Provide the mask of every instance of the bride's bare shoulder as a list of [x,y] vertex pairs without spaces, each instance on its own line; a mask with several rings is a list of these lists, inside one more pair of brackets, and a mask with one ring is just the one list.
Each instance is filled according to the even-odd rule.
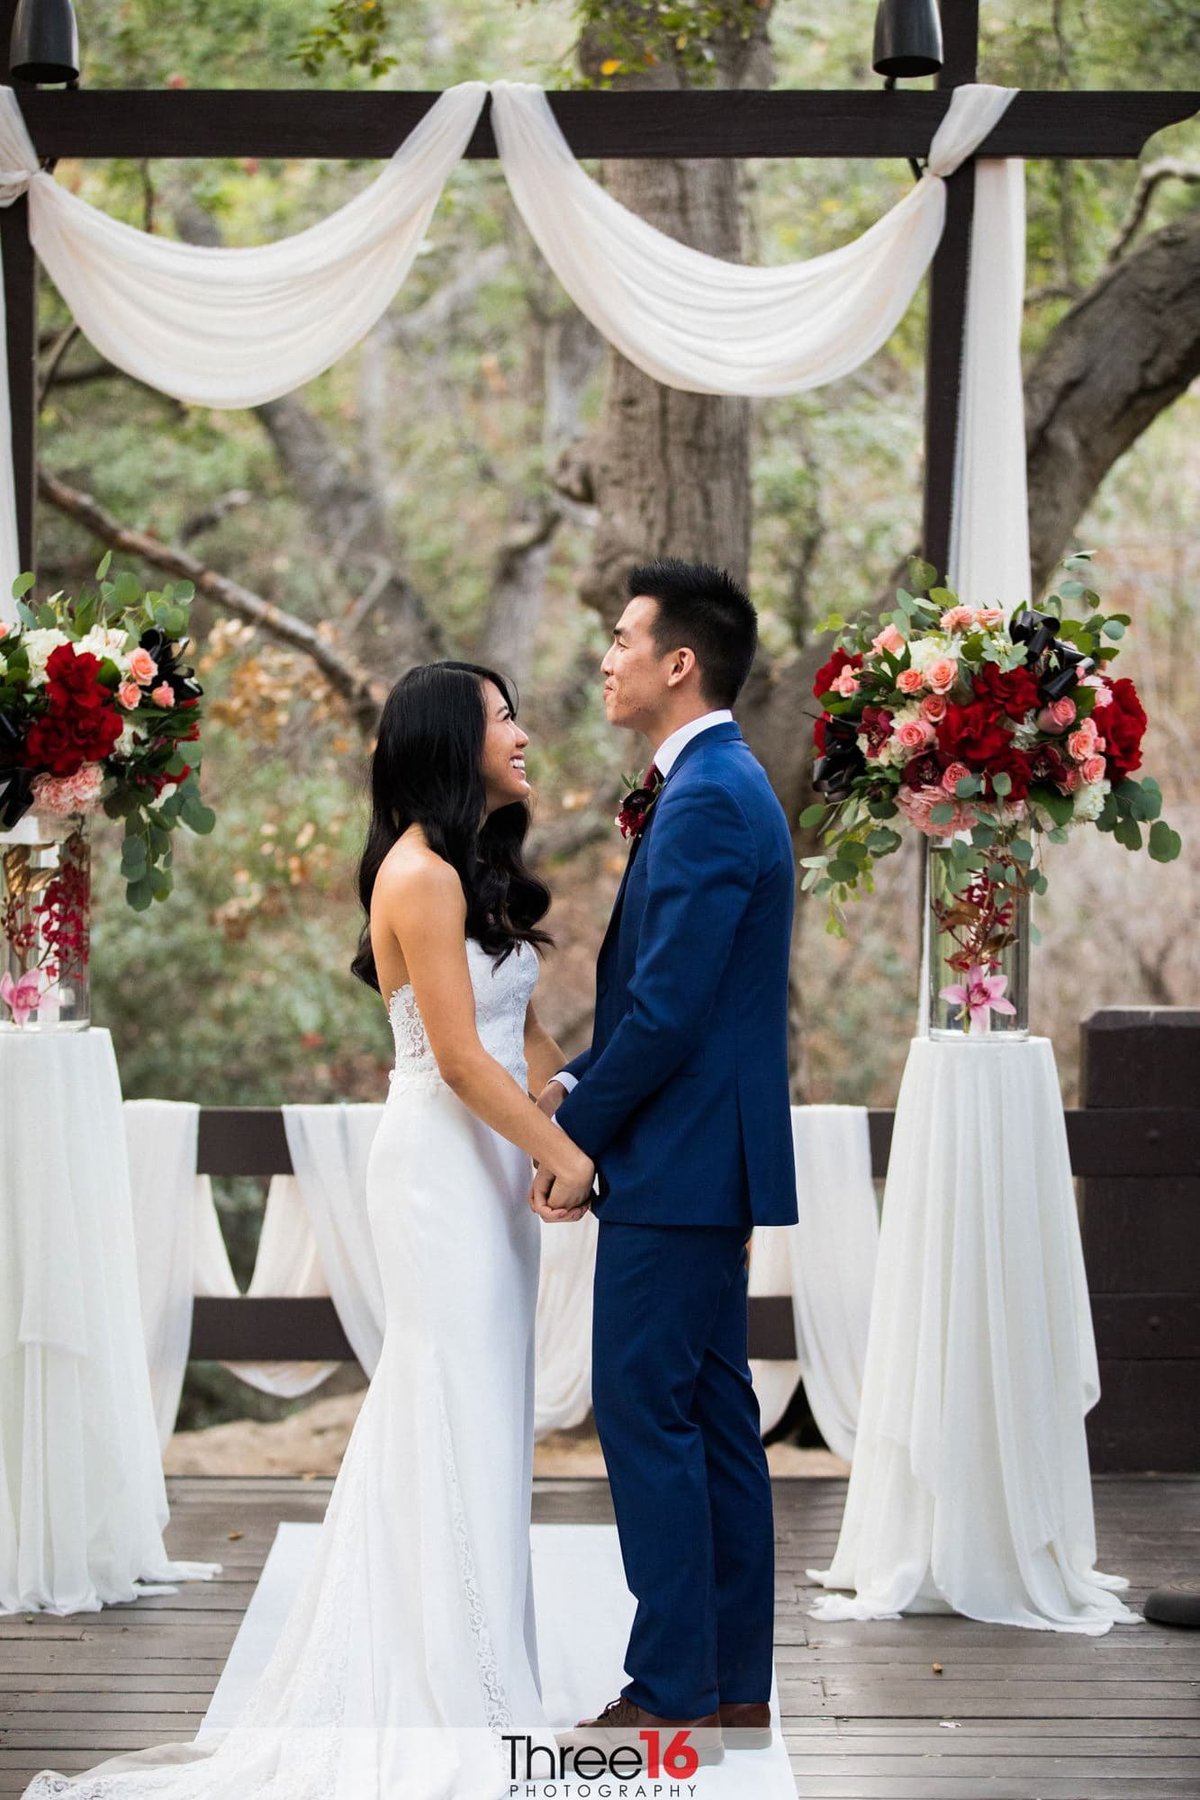
[[429,847],[418,827],[411,827],[392,846],[380,866],[376,879],[373,898],[390,910],[430,906],[444,908],[456,902],[466,908],[460,878],[453,866]]

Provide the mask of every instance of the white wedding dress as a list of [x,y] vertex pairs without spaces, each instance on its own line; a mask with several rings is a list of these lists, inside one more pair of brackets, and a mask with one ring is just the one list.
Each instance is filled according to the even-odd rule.
[[[68,1794],[81,1800],[482,1800],[508,1792],[507,1731],[545,1738],[535,1638],[529,1533],[534,1401],[534,1328],[541,1226],[528,1205],[531,1160],[473,1116],[443,1082],[408,987],[389,998],[396,1053],[387,1101],[368,1163],[368,1209],[386,1301],[384,1345],[330,1498],[314,1565],[299,1589],[273,1654],[233,1726],[190,1743],[127,1753],[73,1778],[43,1771],[26,1790],[26,1800]],[[471,939],[467,947],[481,1043],[525,1087],[524,1023],[537,975],[537,952],[524,944],[499,963]]]

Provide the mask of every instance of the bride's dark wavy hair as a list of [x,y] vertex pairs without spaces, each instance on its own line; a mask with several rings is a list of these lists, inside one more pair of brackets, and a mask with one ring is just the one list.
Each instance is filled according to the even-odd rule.
[[550,907],[550,889],[527,867],[522,849],[529,825],[528,807],[522,800],[500,808],[484,819],[486,800],[482,761],[487,720],[484,682],[494,683],[516,715],[518,697],[510,681],[493,670],[465,662],[441,661],[412,668],[391,690],[383,708],[369,774],[372,814],[358,871],[358,892],[367,918],[350,971],[378,992],[379,981],[370,939],[370,905],[376,877],[387,853],[406,829],[418,822],[431,849],[456,868],[467,904],[466,934],[502,960],[522,941],[541,947],[554,941],[538,924]]

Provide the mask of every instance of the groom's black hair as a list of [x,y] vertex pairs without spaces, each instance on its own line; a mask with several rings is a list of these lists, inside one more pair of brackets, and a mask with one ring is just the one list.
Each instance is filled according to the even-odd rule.
[[626,583],[629,597],[650,596],[659,603],[652,633],[661,655],[683,646],[693,649],[699,669],[701,695],[715,707],[732,707],[751,669],[757,646],[757,614],[747,594],[727,571],[710,564],[691,564],[675,558],[665,558],[631,569]]

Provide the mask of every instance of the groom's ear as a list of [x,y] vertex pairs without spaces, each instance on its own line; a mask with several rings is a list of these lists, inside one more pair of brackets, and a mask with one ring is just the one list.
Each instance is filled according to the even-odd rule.
[[699,678],[699,667],[695,652],[690,647],[682,646],[671,653],[671,664],[667,676],[668,686],[677,687],[693,675]]

